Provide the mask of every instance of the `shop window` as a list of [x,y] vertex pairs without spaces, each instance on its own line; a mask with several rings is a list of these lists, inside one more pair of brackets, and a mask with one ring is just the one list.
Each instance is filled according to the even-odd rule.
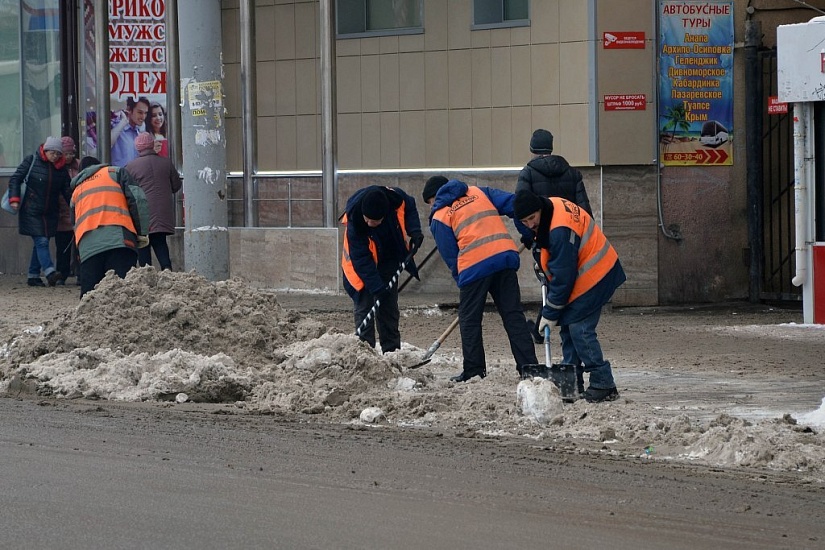
[[529,26],[529,0],[474,0],[473,5],[473,29],[481,29],[522,26]]
[[417,34],[423,32],[423,0],[337,0],[336,8],[337,30],[338,38],[350,38],[407,34]]

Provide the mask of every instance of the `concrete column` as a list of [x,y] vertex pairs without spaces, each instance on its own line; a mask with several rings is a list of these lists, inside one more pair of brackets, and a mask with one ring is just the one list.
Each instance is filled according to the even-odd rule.
[[226,128],[224,119],[222,54],[221,47],[221,0],[178,0],[181,103],[181,136],[183,157],[184,191],[184,264],[187,271],[193,270],[210,280],[226,280],[229,276],[229,242],[227,225]]

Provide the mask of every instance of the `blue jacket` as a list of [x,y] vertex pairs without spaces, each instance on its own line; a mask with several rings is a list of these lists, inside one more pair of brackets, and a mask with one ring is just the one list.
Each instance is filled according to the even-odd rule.
[[[378,263],[382,265],[390,263],[398,267],[408,254],[406,238],[422,234],[420,221],[414,198],[398,187],[368,186],[354,193],[347,202],[345,212],[347,217],[346,232],[351,260],[353,267],[363,282],[366,290],[375,295],[386,287],[386,282],[382,280],[369,248],[370,240],[375,243],[378,255]],[[360,203],[364,194],[370,189],[378,189],[384,192],[389,202],[391,212],[378,227],[370,228],[364,221]],[[400,226],[396,213],[403,203],[405,215],[404,219],[406,235]],[[343,284],[350,297],[355,298],[358,293],[344,276]],[[418,273],[414,260],[410,260],[405,269],[417,279]]]
[[[440,188],[436,195],[429,218],[430,222],[430,229],[440,254],[448,267],[459,288],[478,280],[505,269],[518,269],[520,265],[519,253],[515,251],[507,251],[496,254],[458,273],[458,257],[459,251],[457,239],[451,227],[433,218],[434,214],[442,208],[449,207],[457,200],[467,194],[468,184],[458,180],[450,180]],[[507,216],[514,220],[516,228],[521,234],[532,238],[533,234],[528,228],[515,218],[513,207],[515,194],[494,188],[478,186],[501,215]]]

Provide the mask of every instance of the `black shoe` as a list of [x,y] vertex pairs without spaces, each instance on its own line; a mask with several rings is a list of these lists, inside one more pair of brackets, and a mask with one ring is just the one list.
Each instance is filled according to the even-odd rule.
[[450,381],[455,382],[465,382],[478,375],[481,379],[486,377],[486,369],[483,370],[473,372],[463,371],[457,375],[450,377]]
[[544,339],[542,335],[538,331],[534,322],[530,320],[526,321],[528,328],[528,330],[535,344],[541,345],[544,344]]
[[604,389],[598,389],[591,386],[584,393],[585,400],[590,403],[596,403],[616,400],[619,396],[619,394],[616,387]]
[[45,287],[45,285],[42,280],[38,277],[36,278],[28,278],[27,281],[28,286],[35,287]]
[[58,271],[53,271],[53,272],[46,276],[46,278],[50,287],[54,287],[59,280],[62,280],[62,276],[60,272]]

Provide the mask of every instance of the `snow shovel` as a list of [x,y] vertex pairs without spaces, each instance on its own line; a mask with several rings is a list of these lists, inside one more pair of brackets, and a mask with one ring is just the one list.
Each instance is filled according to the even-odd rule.
[[[537,377],[551,380],[559,389],[563,402],[571,403],[577,400],[576,390],[577,386],[576,381],[576,370],[574,365],[570,364],[552,364],[550,342],[550,331],[549,327],[545,327],[544,335],[545,357],[545,364],[530,364],[522,366],[522,378]],[[542,305],[546,304],[546,296],[547,290],[545,277],[537,272],[536,273],[542,283]]]
[[458,325],[459,321],[459,317],[457,316],[448,327],[433,343],[428,349],[420,362],[407,368],[411,369],[418,368],[430,362],[433,355],[450,334]]
[[[398,268],[391,279],[387,284],[387,288],[390,289],[396,284],[401,274],[412,259],[418,249],[414,248],[409,253],[405,259],[400,263]],[[374,304],[366,316],[357,328],[356,331],[356,335],[360,338],[362,330],[364,330],[375,315],[380,304],[380,300],[376,299]]]

